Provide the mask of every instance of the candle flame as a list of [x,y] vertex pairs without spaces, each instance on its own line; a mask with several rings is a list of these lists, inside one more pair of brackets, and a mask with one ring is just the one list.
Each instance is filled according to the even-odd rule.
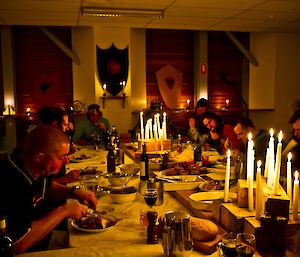
[[278,138],[278,142],[281,143],[282,141],[283,135],[282,130],[280,130]]
[[257,168],[261,168],[262,162],[263,161],[259,160],[257,162]]
[[227,100],[225,101],[227,105],[229,104],[230,100],[229,99],[225,99]]
[[292,153],[290,151],[288,154],[288,161],[290,162],[292,158]]
[[251,141],[252,139],[252,135],[250,131],[248,134],[248,140]]
[[189,106],[190,102],[190,99],[187,99],[187,103]]
[[26,112],[30,112],[31,110],[29,106],[27,109],[26,107]]
[[103,84],[103,89],[106,90],[107,85],[105,84],[107,83]]
[[143,111],[142,112],[141,110],[140,115],[143,115]]
[[294,177],[295,175],[295,180],[298,180],[299,174],[297,170],[296,169],[295,173]]
[[270,136],[273,137],[274,136],[274,132],[273,128],[271,128],[269,134],[270,132]]
[[163,114],[164,117],[167,117],[165,116],[167,115],[165,111]]
[[230,158],[231,153],[229,148],[227,151],[227,158]]

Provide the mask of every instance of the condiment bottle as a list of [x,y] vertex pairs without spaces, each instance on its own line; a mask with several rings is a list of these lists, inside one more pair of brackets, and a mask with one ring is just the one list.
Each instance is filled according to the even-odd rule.
[[157,218],[158,215],[156,211],[150,211],[148,212],[147,213],[147,217],[149,224],[147,230],[147,244],[154,244],[158,243],[158,239],[159,225]]

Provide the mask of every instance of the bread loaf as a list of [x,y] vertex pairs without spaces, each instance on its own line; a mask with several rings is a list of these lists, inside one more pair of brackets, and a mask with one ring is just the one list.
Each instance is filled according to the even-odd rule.
[[201,241],[210,241],[214,239],[217,235],[219,231],[218,226],[214,223],[211,221],[204,219],[194,217],[190,217],[191,229],[191,235],[194,240]]

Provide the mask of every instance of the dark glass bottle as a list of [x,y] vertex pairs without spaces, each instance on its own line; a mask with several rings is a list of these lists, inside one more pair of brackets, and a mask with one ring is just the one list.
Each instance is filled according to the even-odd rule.
[[114,146],[114,150],[115,156],[116,165],[120,165],[121,163],[120,145],[120,140],[118,134],[116,134],[116,135],[113,142]]
[[115,154],[113,149],[113,145],[111,145],[107,155],[107,173],[113,173],[117,170],[116,169]]
[[104,140],[104,145],[106,150],[109,150],[111,145],[111,131],[107,128],[105,133]]
[[111,144],[113,144],[115,139],[118,135],[118,133],[116,127],[113,125],[112,127],[110,140],[111,142]]
[[140,157],[140,180],[141,180],[145,181],[149,179],[149,169],[148,165],[149,163],[149,159],[146,150],[146,144],[143,144],[143,148],[142,153]]
[[194,148],[194,163],[200,162],[202,159],[202,149],[199,138],[198,136],[197,139],[196,146]]
[[177,146],[177,150],[180,154],[182,151],[182,147],[181,136],[182,135],[178,134]]
[[14,253],[13,244],[13,240],[7,235],[6,230],[6,220],[4,216],[0,217],[0,256],[3,257],[11,257],[15,256]]

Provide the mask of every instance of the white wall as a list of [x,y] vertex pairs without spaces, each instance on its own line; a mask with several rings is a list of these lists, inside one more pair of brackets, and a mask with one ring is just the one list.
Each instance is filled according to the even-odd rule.
[[[264,111],[254,111],[250,112],[250,116],[259,128],[268,128],[273,127],[278,130],[283,129],[286,139],[290,137],[292,129],[288,122],[294,111],[295,103],[300,100],[300,91],[299,87],[300,83],[300,66],[299,62],[300,58],[300,34],[293,34],[283,33],[281,34],[270,34],[264,35],[264,37],[254,35],[257,41],[256,44],[262,44],[261,48],[270,49],[271,51],[275,48],[274,56],[264,59],[264,65],[273,69],[274,70],[264,76],[266,76],[273,73],[275,77],[270,79],[274,84],[274,110]],[[262,91],[267,91],[268,88],[258,79],[258,91],[255,96],[258,97],[263,101],[269,102],[266,92],[261,92],[259,87],[262,87]],[[257,55],[254,53],[259,62],[265,57]],[[252,79],[251,76],[254,73],[250,73],[250,80]],[[267,79],[260,78],[264,81]],[[252,88],[255,85],[251,84]]]
[[[138,29],[103,27],[99,27],[89,28],[73,28],[72,33],[72,39],[73,49],[79,56],[81,61],[81,65],[73,64],[74,100],[81,100],[86,104],[97,103],[100,105],[103,115],[109,119],[111,125],[116,125],[119,133],[126,133],[136,124],[136,115],[132,115],[132,112],[146,107],[146,86],[145,41],[145,31],[142,29]],[[122,100],[105,100],[105,108],[103,108],[103,103],[101,97],[104,93],[98,77],[96,58],[96,45],[103,49],[109,48],[113,43],[118,49],[123,49],[129,46],[129,68],[127,84],[124,90],[126,94],[125,108],[122,107]],[[132,81],[132,71],[135,75]]]

